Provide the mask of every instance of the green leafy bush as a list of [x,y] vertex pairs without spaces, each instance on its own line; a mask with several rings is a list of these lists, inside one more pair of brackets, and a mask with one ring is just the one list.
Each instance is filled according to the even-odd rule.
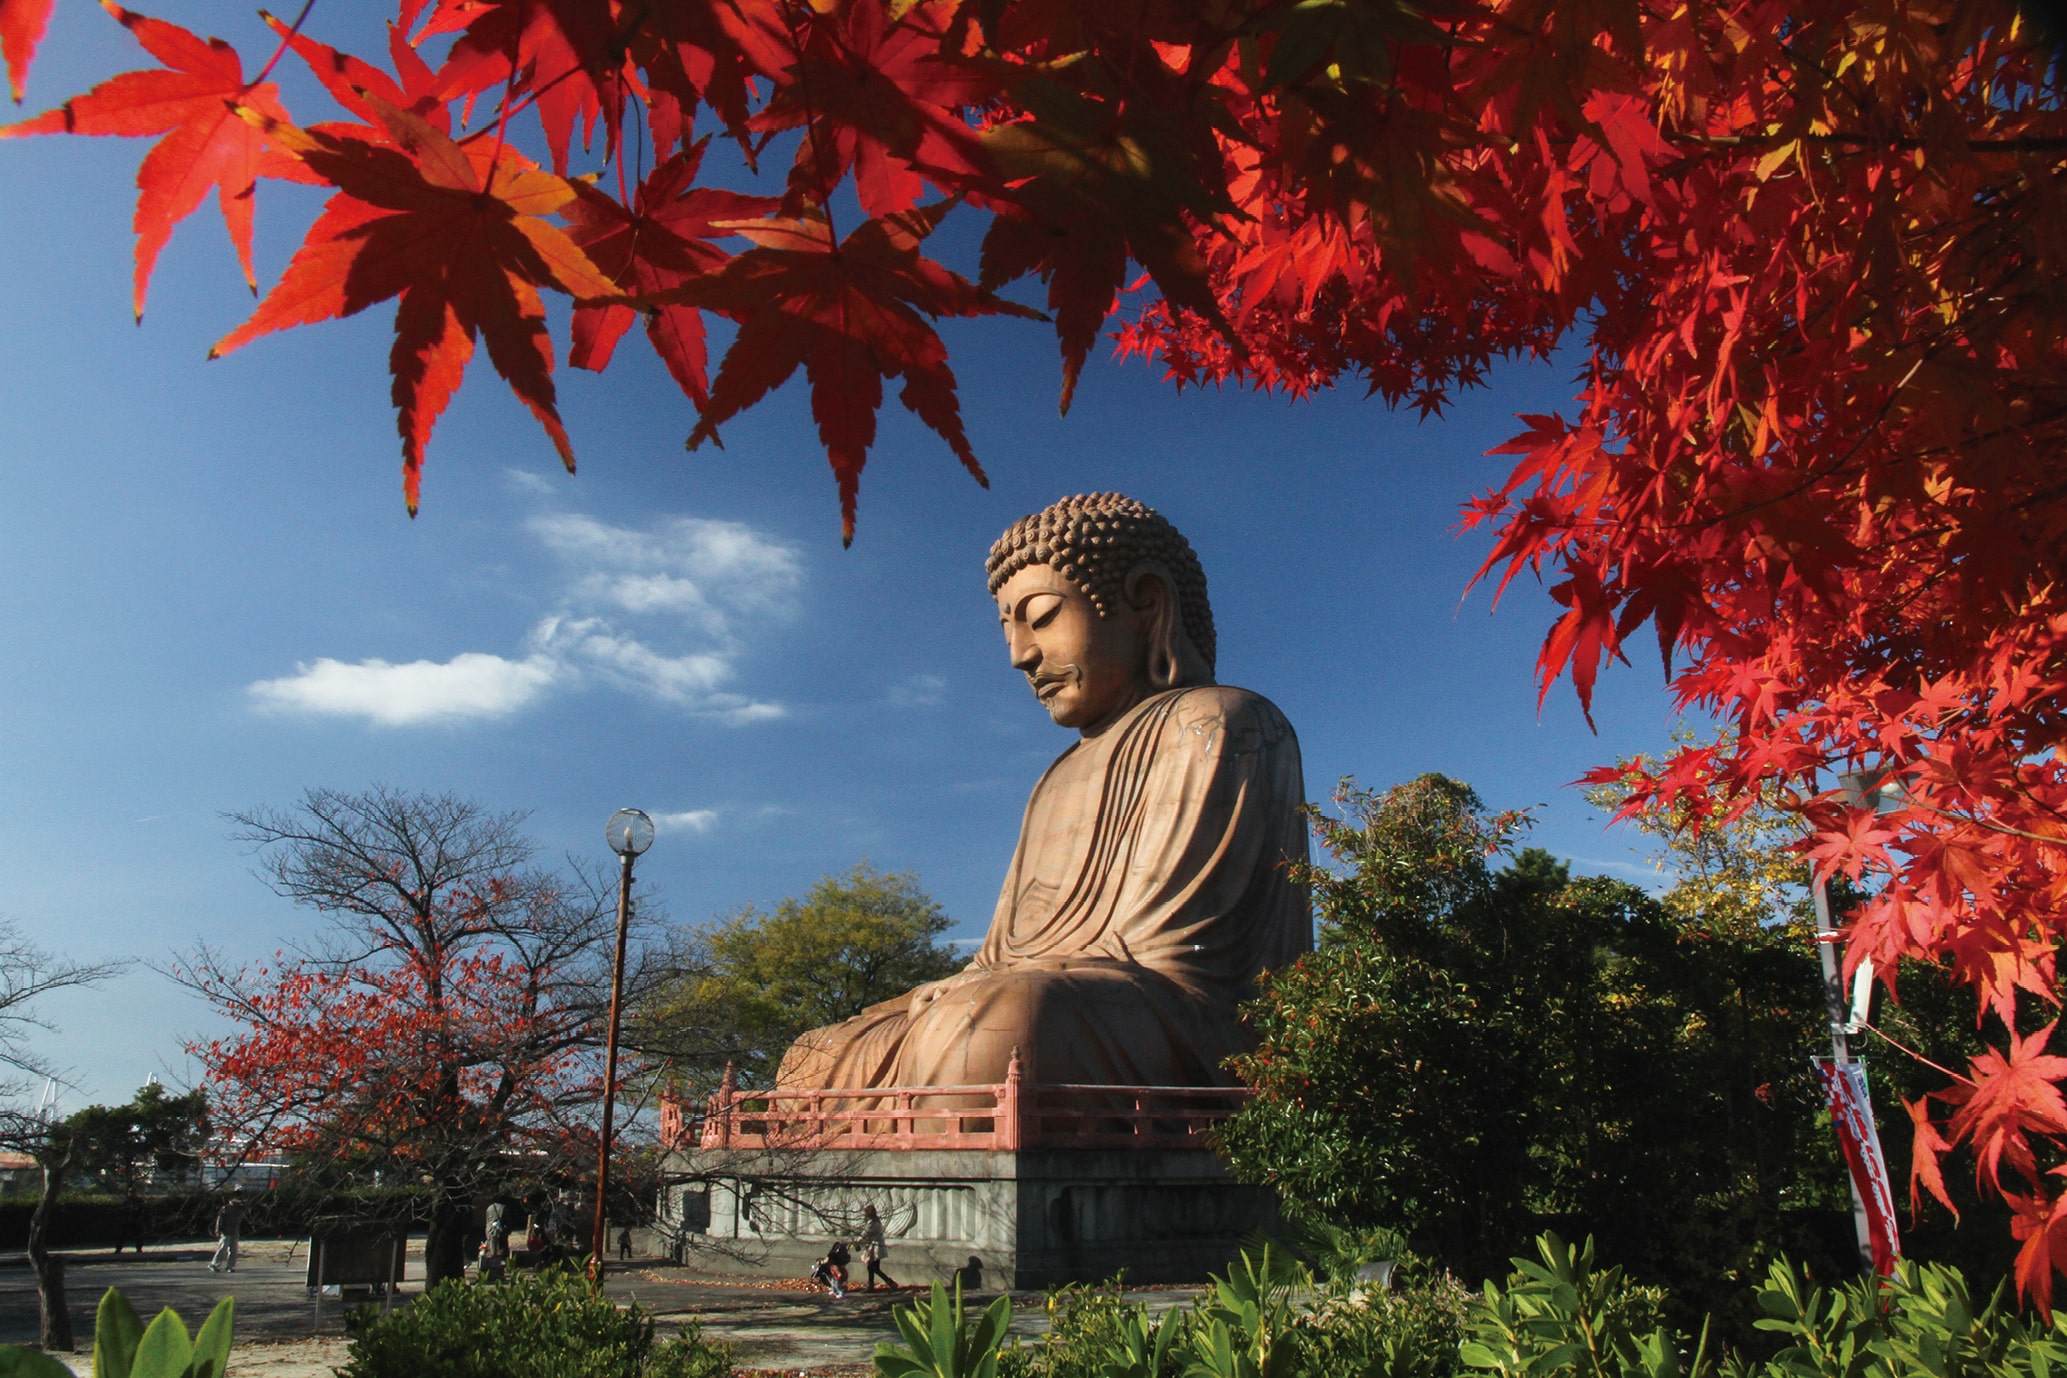
[[[1120,1281],[1053,1289],[1047,1297],[1049,1332],[1033,1344],[1013,1345],[1001,1331],[990,1355],[970,1351],[961,1361],[974,1366],[994,1356],[998,1378],[1453,1378],[1459,1371],[1458,1348],[1470,1295],[1449,1276],[1413,1264],[1401,1290],[1368,1291],[1351,1277],[1320,1282],[1292,1257],[1271,1248],[1245,1254],[1191,1306],[1152,1317],[1141,1303],[1128,1301]],[[913,1369],[920,1345],[879,1347],[876,1371],[885,1378],[909,1378],[946,1372],[937,1365]],[[922,1302],[928,1334],[937,1312]],[[885,1366],[885,1354],[895,1356],[896,1368]],[[899,1320],[910,1341],[912,1325]]]
[[[97,1311],[93,1355],[95,1378],[222,1378],[231,1346],[235,1307],[233,1296],[219,1302],[196,1335],[190,1335],[182,1319],[168,1306],[146,1328],[122,1293],[112,1288],[105,1293]],[[0,1378],[72,1378],[70,1369],[36,1349],[18,1346],[0,1346]]]
[[935,1281],[929,1297],[917,1298],[894,1312],[894,1320],[905,1343],[879,1342],[874,1357],[875,1372],[883,1378],[998,1378],[1002,1356],[1009,1348],[1010,1300],[1002,1295],[994,1300],[979,1319],[970,1322],[965,1311],[960,1281],[956,1282],[951,1299],[943,1285]]
[[626,1378],[720,1378],[732,1370],[729,1346],[703,1340],[693,1324],[679,1337],[656,1345],[654,1321],[638,1305],[620,1308],[573,1270],[556,1269],[503,1282],[442,1281],[408,1307],[385,1314],[363,1308],[347,1318],[351,1344],[339,1378]]
[[1690,1360],[1683,1359],[1680,1339],[1662,1323],[1663,1291],[1628,1283],[1619,1268],[1595,1269],[1592,1239],[1574,1248],[1550,1233],[1537,1240],[1539,1261],[1514,1259],[1517,1270],[1504,1287],[1489,1281],[1470,1311],[1470,1337],[1460,1350],[1464,1364],[1511,1378],[1542,1378],[1555,1374],[1646,1378],[1696,1378],[1710,1371],[1705,1330]]
[[1178,1327],[1158,1325],[1139,1304],[1126,1301],[1122,1277],[1096,1285],[1073,1284],[1050,1290],[1045,1301],[1050,1327],[1038,1344],[1021,1348],[1001,1370],[1006,1378],[1022,1378],[1022,1374],[1035,1374],[1042,1378],[1180,1378],[1180,1365],[1168,1349]]
[[1317,1282],[1303,1265],[1273,1250],[1245,1254],[1190,1307],[1153,1318],[1118,1285],[1061,1288],[1049,1294],[1050,1333],[1034,1345],[1011,1345],[1002,1298],[975,1327],[939,1292],[897,1316],[908,1346],[880,1345],[875,1365],[880,1378],[1456,1378],[1473,1370],[1509,1378],[2067,1378],[2067,1309],[2051,1322],[2015,1312],[2004,1284],[1977,1306],[1957,1268],[1905,1261],[1893,1279],[1862,1278],[1836,1290],[1818,1287],[1790,1262],[1775,1263],[1755,1295],[1758,1331],[1782,1342],[1776,1353],[1712,1353],[1707,1327],[1691,1338],[1672,1329],[1664,1289],[1632,1283],[1619,1267],[1596,1267],[1592,1239],[1575,1247],[1548,1233],[1538,1238],[1536,1259],[1513,1258],[1514,1272],[1474,1297],[1449,1277],[1410,1259],[1397,1289],[1366,1289],[1334,1279]]
[[1910,1374],[1944,1378],[1987,1378],[2067,1373],[2067,1311],[2049,1322],[2020,1316],[2008,1306],[2008,1284],[1999,1283],[1986,1304],[1976,1307],[1957,1269],[1905,1261],[1883,1289],[1874,1279],[1861,1279],[1841,1289],[1819,1289],[1785,1261],[1774,1264],[1758,1293],[1760,1329],[1784,1336],[1789,1344],[1757,1368],[1736,1360],[1723,1366],[1728,1378],[1909,1378]]
[[1315,1375],[1341,1375],[1345,1378],[1452,1378],[1461,1371],[1460,1346],[1473,1296],[1452,1277],[1409,1258],[1401,1264],[1397,1290],[1359,1288],[1345,1278],[1319,1296],[1298,1320],[1296,1332],[1302,1372]]
[[1292,1336],[1295,1320],[1294,1292],[1312,1289],[1312,1274],[1295,1259],[1267,1244],[1256,1255],[1244,1250],[1224,1276],[1215,1276],[1194,1309],[1185,1337],[1188,1342],[1187,1378],[1293,1378],[1299,1369],[1299,1345]]

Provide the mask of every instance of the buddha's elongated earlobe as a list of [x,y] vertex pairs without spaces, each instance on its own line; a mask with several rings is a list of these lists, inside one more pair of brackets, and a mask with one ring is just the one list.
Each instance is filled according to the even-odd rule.
[[1151,686],[1158,690],[1173,688],[1184,682],[1183,631],[1173,582],[1160,563],[1140,565],[1128,575],[1125,586],[1126,600],[1141,615],[1146,648],[1146,676]]

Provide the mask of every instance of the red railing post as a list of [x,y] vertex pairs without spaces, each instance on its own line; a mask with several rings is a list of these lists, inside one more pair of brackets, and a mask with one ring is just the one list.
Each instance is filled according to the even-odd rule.
[[996,1112],[993,1125],[993,1140],[997,1149],[1015,1151],[1023,1147],[1022,1116],[1022,1066],[1019,1051],[1015,1045],[1008,1064],[1005,1081],[998,1090]]

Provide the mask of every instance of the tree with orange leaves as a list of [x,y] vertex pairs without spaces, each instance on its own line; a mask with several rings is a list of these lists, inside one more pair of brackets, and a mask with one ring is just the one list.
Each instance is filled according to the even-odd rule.
[[593,1169],[596,1131],[591,1119],[601,1095],[601,1008],[616,920],[609,886],[535,868],[517,816],[492,814],[465,800],[376,788],[359,794],[311,789],[295,808],[238,814],[239,837],[259,851],[262,874],[280,895],[329,919],[314,940],[268,964],[238,968],[205,948],[179,961],[172,974],[242,1028],[231,1036],[196,1042],[216,1131],[247,1151],[290,1153],[312,1163],[388,1173],[432,1189],[425,1264],[430,1280],[460,1275],[475,1200],[522,1176],[587,1173]]

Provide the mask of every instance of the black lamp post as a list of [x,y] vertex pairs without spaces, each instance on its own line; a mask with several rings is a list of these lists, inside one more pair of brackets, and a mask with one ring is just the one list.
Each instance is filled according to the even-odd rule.
[[613,814],[606,825],[606,838],[611,849],[620,857],[621,867],[605,1068],[605,1098],[601,1128],[590,1270],[592,1278],[600,1278],[606,1257],[607,1213],[617,1065],[617,1052],[621,1015],[621,990],[626,954],[630,891],[634,859],[650,847],[655,836],[652,820],[641,810],[626,808]]

